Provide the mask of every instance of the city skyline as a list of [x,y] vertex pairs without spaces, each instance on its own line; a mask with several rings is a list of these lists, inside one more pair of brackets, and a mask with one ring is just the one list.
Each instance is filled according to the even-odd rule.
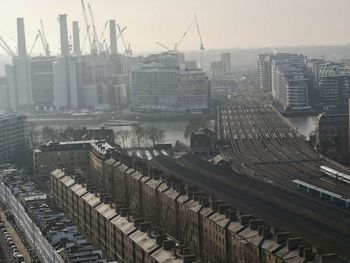
[[[350,40],[345,33],[350,22],[347,13],[350,7],[350,2],[345,0],[338,0],[336,5],[331,0],[288,1],[266,0],[233,1],[223,0],[214,8],[212,1],[187,1],[181,0],[174,2],[155,0],[150,0],[146,3],[135,0],[124,3],[120,1],[105,0],[101,1],[91,0],[85,2],[91,4],[94,13],[99,35],[107,19],[115,19],[122,27],[127,26],[125,36],[135,52],[159,51],[163,49],[154,42],[158,41],[172,48],[175,42],[179,40],[193,18],[193,12],[197,13],[206,49],[242,48],[308,45],[325,45],[348,44]],[[16,17],[23,17],[25,21],[27,44],[27,50],[31,48],[40,25],[40,19],[43,19],[47,38],[53,54],[59,53],[59,25],[57,19],[58,14],[68,14],[69,34],[72,35],[71,22],[76,19],[80,22],[81,38],[86,37],[80,0],[73,1],[63,0],[59,2],[39,0],[14,0],[3,3],[7,12],[0,17],[0,33],[12,48],[16,51]],[[180,50],[199,50],[200,41],[194,24],[181,45]],[[43,53],[41,46],[38,42],[32,54]],[[120,53],[124,50],[122,43],[118,41]],[[87,51],[87,43],[84,51]],[[327,15],[327,20],[323,18]]]

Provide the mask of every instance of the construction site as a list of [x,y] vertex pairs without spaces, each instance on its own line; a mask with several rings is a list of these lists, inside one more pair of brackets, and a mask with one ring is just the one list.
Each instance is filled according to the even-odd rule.
[[[102,30],[98,30],[93,10],[90,4],[81,0],[81,6],[84,22],[73,20],[70,31],[68,21],[68,14],[62,14],[58,15],[60,42],[60,52],[54,56],[46,37],[44,21],[40,19],[40,27],[33,42],[28,49],[26,37],[24,18],[17,18],[17,49],[12,48],[4,37],[0,35],[0,46],[12,59],[12,65],[5,65],[5,76],[0,78],[0,110],[21,111],[29,112],[38,111],[55,112],[83,109],[103,111],[108,111],[117,108],[125,108],[130,105],[132,110],[169,111],[183,111],[199,110],[204,111],[208,109],[209,91],[209,79],[201,68],[204,48],[196,15],[173,49],[157,42],[166,52],[147,56],[133,56],[133,51],[126,37],[127,27],[117,23],[115,19],[109,19],[105,22]],[[199,64],[195,61],[186,61],[184,54],[179,51],[180,46],[189,31],[196,24],[200,40],[200,48],[201,54]],[[32,52],[37,49],[41,45],[41,55],[35,57]],[[122,42],[123,48],[119,48],[118,41]]]

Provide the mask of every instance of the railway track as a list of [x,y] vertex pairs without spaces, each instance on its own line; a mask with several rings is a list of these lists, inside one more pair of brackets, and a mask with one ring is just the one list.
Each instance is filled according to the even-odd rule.
[[317,185],[335,190],[341,195],[350,196],[350,187],[333,187],[340,185],[333,181],[334,185],[328,184],[323,180],[321,180],[320,166],[324,165],[332,167],[332,164],[323,161],[317,153],[304,141],[302,136],[291,126],[289,122],[282,117],[278,111],[271,106],[233,106],[227,105],[220,108],[220,117],[221,137],[225,139],[230,149],[226,147],[221,147],[221,153],[227,158],[233,160],[233,163],[240,166],[239,169],[249,171],[255,175],[261,176],[266,179],[287,188],[293,188],[292,179],[301,179]]
[[326,252],[335,252],[344,257],[350,258],[349,241],[350,243],[350,212],[306,195],[294,189],[287,190],[279,185],[267,183],[262,180],[258,177],[249,177],[219,168],[191,154],[188,154],[175,160],[170,157],[160,155],[150,160],[149,164],[153,168],[161,169],[166,175],[172,175],[183,181],[195,186],[209,195],[223,200],[229,203],[235,208],[263,219],[266,223],[291,232],[293,235],[301,236],[307,241],[317,246]]

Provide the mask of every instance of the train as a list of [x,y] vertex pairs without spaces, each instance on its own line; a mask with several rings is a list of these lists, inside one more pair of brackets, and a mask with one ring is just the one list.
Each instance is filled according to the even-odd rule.
[[331,168],[326,166],[320,166],[321,173],[329,177],[335,178],[336,179],[341,182],[343,182],[347,184],[350,184],[350,176],[348,175]]

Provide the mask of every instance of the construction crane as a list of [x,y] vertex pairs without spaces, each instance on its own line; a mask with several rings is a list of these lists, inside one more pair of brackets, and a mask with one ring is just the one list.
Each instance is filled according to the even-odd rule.
[[203,68],[203,54],[205,49],[204,46],[201,33],[199,25],[196,14],[194,12],[194,16],[197,28],[198,33],[200,40],[200,64],[199,66],[202,70]]
[[86,29],[87,37],[88,40],[91,53],[93,53],[96,51],[93,48],[93,46],[90,33],[90,26],[87,16],[84,0],[81,0],[81,2],[84,18],[85,25]]
[[8,55],[12,58],[14,58],[16,55],[7,43],[0,34],[0,45]]
[[125,26],[122,30],[121,28],[118,23],[117,25],[119,32],[119,36],[121,37],[123,44],[125,48],[125,54],[128,56],[132,56],[133,53],[131,47],[130,43],[126,43],[128,42],[126,41],[123,34],[126,29],[126,28]]
[[93,37],[93,41],[92,39],[93,45],[93,47],[95,51],[96,53],[100,48],[98,40],[99,40],[98,37],[95,21],[91,6],[90,5],[89,3],[88,5],[89,11],[92,25]]
[[[29,52],[29,56],[31,56],[32,53],[37,42],[37,41],[39,38],[41,34],[40,29],[38,33],[36,36],[32,46]],[[45,47],[44,48],[45,50]]]
[[162,47],[170,52],[174,51],[165,45],[157,41],[156,40],[156,44]]
[[179,47],[186,36],[191,28],[194,22],[193,19],[190,24],[180,39],[177,43],[175,43],[174,47],[174,51],[176,51],[177,52]]
[[41,27],[41,31],[39,30],[40,37],[43,45],[43,49],[44,47],[46,57],[49,57],[50,55],[49,45],[47,41],[45,32],[43,22],[43,20],[40,20]]
[[191,28],[194,23],[194,20],[192,20],[190,24],[187,28],[183,35],[181,36],[180,40],[176,43],[174,44],[174,48],[172,49],[163,44],[158,41],[156,41],[156,44],[162,47],[168,51],[169,52],[178,52],[179,50],[179,48],[181,44]]
[[101,51],[104,47],[104,45],[106,41],[106,39],[104,39],[104,35],[106,30],[109,23],[109,20],[107,20],[104,26],[100,37],[98,42],[99,42],[100,47]]
[[[108,51],[110,47],[108,46],[106,42],[107,42],[107,39],[103,39],[103,42],[101,37],[101,47],[104,47],[106,44],[106,50]],[[127,28],[126,25],[119,33],[116,38],[117,41],[120,37],[121,37],[123,33]]]

